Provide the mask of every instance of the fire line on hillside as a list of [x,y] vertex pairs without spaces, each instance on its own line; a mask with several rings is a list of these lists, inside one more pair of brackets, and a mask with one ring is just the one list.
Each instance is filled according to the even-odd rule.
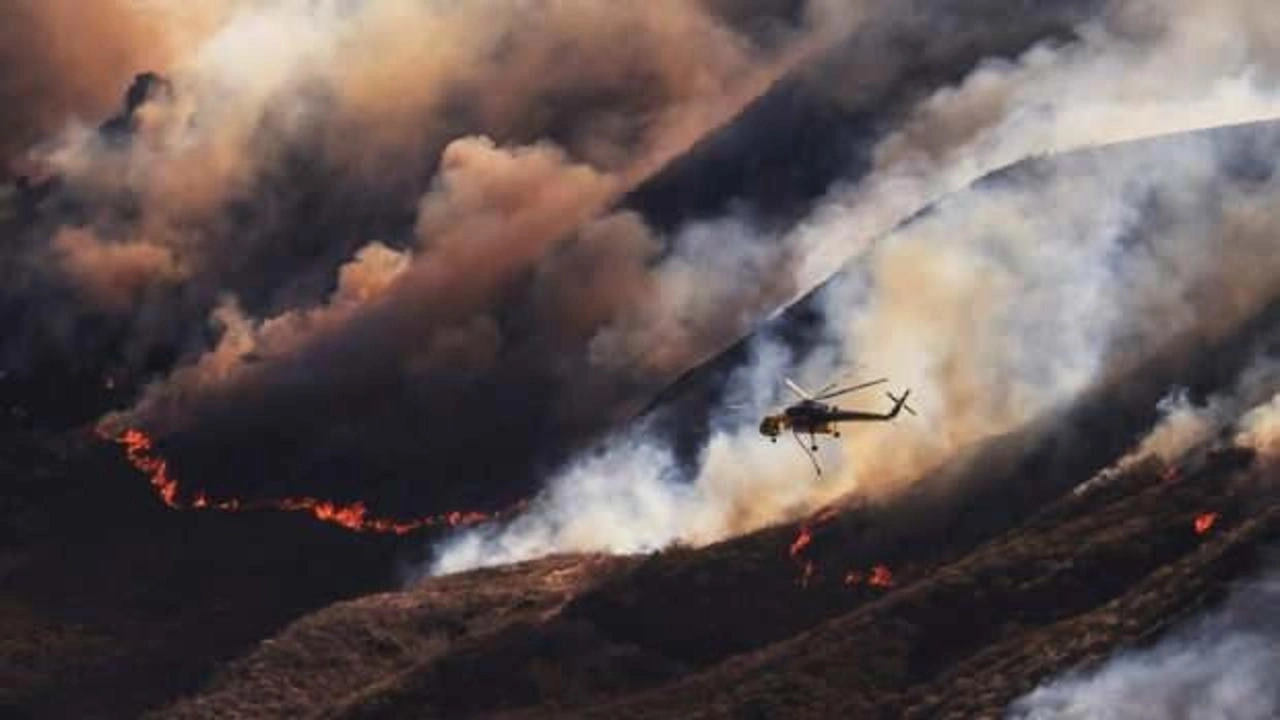
[[366,505],[360,501],[346,505],[309,497],[298,497],[248,502],[237,499],[214,500],[202,491],[196,493],[189,503],[182,502],[179,482],[170,475],[168,461],[156,452],[153,439],[141,429],[128,429],[117,437],[101,436],[122,446],[129,464],[147,476],[158,497],[168,507],[175,510],[214,510],[228,512],[267,510],[308,513],[316,519],[354,532],[403,535],[428,527],[467,527],[493,520],[520,508],[523,503],[510,510],[493,514],[470,511],[457,511],[408,520],[398,520],[371,516]]

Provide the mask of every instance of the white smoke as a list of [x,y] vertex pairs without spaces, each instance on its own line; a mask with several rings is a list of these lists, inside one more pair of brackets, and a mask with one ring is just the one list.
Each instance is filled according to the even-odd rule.
[[962,83],[939,91],[918,106],[897,131],[875,149],[873,175],[854,186],[834,187],[828,204],[797,230],[793,241],[806,259],[797,276],[802,291],[825,279],[833,267],[864,250],[869,238],[876,238],[925,205],[997,169],[1027,157],[1177,133],[1202,128],[1280,118],[1280,50],[1275,45],[1274,11],[1268,0],[1228,0],[1224,2],[1115,0],[1101,19],[1079,28],[1082,41],[1064,46],[1042,43],[1013,61],[997,59],[982,62]]
[[1012,704],[1007,716],[1011,720],[1172,720],[1270,720],[1280,716],[1280,615],[1274,611],[1280,600],[1280,570],[1273,568],[1261,578],[1238,587],[1223,608],[1165,638],[1152,648],[1121,653],[1093,671],[1072,673],[1053,680]]
[[[772,521],[779,509],[805,510],[822,479],[815,476],[806,458],[791,447],[783,451],[736,425],[715,434],[701,453],[697,479],[691,482],[670,448],[656,442],[642,425],[611,439],[603,448],[577,460],[555,478],[526,511],[508,525],[473,528],[454,537],[440,550],[430,572],[437,574],[524,560],[556,552],[606,551],[624,553],[651,551],[679,542],[702,544],[720,539],[744,526],[756,526]],[[741,371],[734,384],[743,393],[732,398],[745,404],[729,414],[743,413],[734,420],[760,412],[776,399],[767,388],[787,366],[786,353],[773,345],[761,345],[755,361]]]
[[1239,432],[1235,440],[1236,444],[1257,450],[1267,462],[1280,461],[1280,394],[1277,394],[1269,401],[1253,409],[1240,420]]
[[[855,490],[892,491],[957,450],[1017,426],[1074,396],[1178,332],[1216,335],[1238,323],[1275,292],[1280,263],[1274,250],[1276,186],[1245,194],[1223,185],[1218,148],[1205,138],[1189,137],[1117,153],[1076,156],[1022,178],[950,197],[927,216],[881,241],[865,259],[861,274],[827,295],[828,330],[837,351],[795,360],[769,348],[731,384],[731,392],[749,399],[756,418],[778,400],[776,385],[785,373],[824,382],[853,360],[916,389],[921,419],[851,432],[843,443],[823,451],[827,475],[816,476],[798,449],[765,444],[747,419],[713,433],[693,477],[682,478],[669,454],[639,431],[613,439],[601,455],[570,465],[524,516],[507,526],[466,531],[440,546],[432,572],[447,572],[563,551],[635,551],[680,541],[703,543],[772,523]],[[1014,63],[985,64],[964,82],[925,101],[901,131],[878,147],[876,173],[853,189],[839,190],[783,242],[806,261],[796,275],[803,289],[930,200],[1008,162],[1048,151],[1280,115],[1273,48],[1252,27],[1262,6],[1241,0],[1207,13],[1195,2],[1176,3],[1153,28],[1125,26],[1140,1],[1118,3],[1117,25],[1084,28],[1084,41],[1062,48],[1039,47]],[[1136,243],[1154,197],[1169,228]],[[1207,294],[1230,278],[1231,293]],[[1194,113],[1171,112],[1193,99]]]
[[1194,401],[1186,388],[1177,388],[1158,402],[1160,420],[1134,448],[1110,467],[1076,488],[1075,492],[1080,495],[1106,483],[1150,458],[1155,458],[1166,464],[1181,462],[1188,453],[1211,447],[1211,442],[1233,428],[1239,432],[1235,442],[1239,446],[1256,448],[1264,452],[1273,433],[1268,429],[1268,404],[1257,405],[1280,386],[1280,362],[1268,355],[1256,359],[1240,376],[1229,390],[1213,394],[1199,404]]

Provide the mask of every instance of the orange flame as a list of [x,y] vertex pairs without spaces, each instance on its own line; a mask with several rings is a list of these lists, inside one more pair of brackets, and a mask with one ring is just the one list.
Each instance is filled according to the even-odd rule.
[[833,508],[828,507],[820,511],[800,526],[797,536],[789,547],[789,553],[793,560],[800,564],[802,573],[799,583],[802,588],[807,587],[816,569],[814,561],[804,556],[804,552],[812,545],[814,529],[835,519],[839,513]]
[[802,525],[797,536],[790,546],[789,553],[792,558],[799,558],[799,556],[812,542],[812,533],[810,528]]
[[890,569],[883,565],[878,565],[872,568],[870,577],[867,582],[873,587],[888,588],[894,586],[894,578]]
[[856,570],[850,570],[843,579],[846,586],[855,587],[864,583],[868,586],[885,589],[894,586],[894,579],[892,571],[886,565],[876,565],[866,574]]
[[1194,529],[1197,535],[1204,535],[1212,528],[1220,517],[1220,513],[1211,512],[1209,513],[1204,513],[1196,517],[1194,524]]
[[[291,512],[306,512],[319,520],[358,532],[404,535],[422,528],[439,526],[462,527],[478,524],[499,517],[479,512],[451,512],[439,515],[407,520],[396,520],[370,516],[367,506],[361,502],[344,505],[308,497],[285,498],[280,500],[246,503],[236,499],[212,500],[204,492],[196,492],[189,505],[184,506],[180,501],[180,487],[178,481],[170,476],[167,460],[155,453],[153,440],[143,430],[129,429],[113,440],[123,447],[127,461],[136,469],[148,476],[151,485],[166,506],[173,509],[215,510],[230,512],[259,509],[270,509]],[[514,509],[523,507],[523,502]]]
[[131,429],[125,431],[116,441],[125,448],[126,458],[134,467],[148,476],[151,484],[166,506],[177,509],[178,483],[167,475],[167,461],[153,454],[153,444],[151,438],[141,431]]

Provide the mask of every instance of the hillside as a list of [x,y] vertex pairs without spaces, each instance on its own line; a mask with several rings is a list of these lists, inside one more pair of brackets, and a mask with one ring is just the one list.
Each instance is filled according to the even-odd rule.
[[[45,435],[11,428],[11,465],[28,472],[31,504],[13,516],[21,544],[10,553],[7,575],[22,592],[11,597],[13,710],[32,715],[115,716],[148,707],[156,695],[190,695],[158,716],[291,717],[306,709],[339,717],[474,716],[498,712],[662,716],[689,711],[787,717],[841,708],[855,713],[989,715],[1054,673],[1158,633],[1223,595],[1229,582],[1249,575],[1276,532],[1274,471],[1246,450],[1219,449],[1203,461],[1193,452],[1176,475],[1153,460],[1083,498],[1068,492],[1122,456],[1157,419],[1157,401],[1175,384],[1206,394],[1229,386],[1249,361],[1276,353],[1280,311],[1274,304],[1222,338],[1171,338],[1162,350],[1078,400],[1013,433],[993,438],[928,474],[903,494],[854,504],[811,525],[812,578],[788,551],[802,527],[788,523],[701,549],[676,548],[646,557],[561,557],[421,582],[405,590],[334,603],[384,588],[427,539],[360,536],[275,513],[183,515],[160,508],[110,447],[72,443],[56,450]],[[685,412],[717,393],[740,348],[678,383],[653,413]],[[764,332],[803,328],[804,303]],[[1193,521],[1209,511],[1221,515],[1211,534],[1196,536]],[[865,582],[883,564],[893,583],[874,586]],[[1218,131],[1221,137],[1269,137],[1246,128]],[[1036,164],[1013,168],[986,181],[1034,171]],[[43,511],[52,496],[66,511],[58,517]],[[72,478],[102,477],[87,493]],[[843,582],[850,571],[861,577],[853,588]]]
[[[633,560],[566,557],[430,580],[399,593],[348,602],[299,621],[217,675],[201,695],[158,714],[164,717],[287,717],[302,712],[328,717],[831,717],[993,717],[1048,676],[1109,655],[1119,646],[1150,644],[1178,622],[1220,602],[1232,582],[1258,571],[1266,548],[1280,539],[1280,501],[1274,468],[1263,471],[1248,450],[1223,449],[1174,479],[1160,462],[1145,463],[1095,492],[1064,497],[958,558],[939,560],[909,538],[889,561],[894,567],[891,587],[847,586],[846,573],[868,567],[868,540],[890,515],[878,507],[842,513],[824,523],[812,558],[819,568],[806,587],[787,549],[797,528],[782,527],[696,551],[676,549]],[[1197,517],[1213,512],[1217,521],[1201,536],[1195,529]]]
[[[1201,16],[1184,8],[1159,29],[1101,0],[921,0],[867,5],[865,22],[700,124],[675,155],[637,178],[618,169],[650,149],[646,131],[735,74],[712,64],[685,78],[685,59],[768,64],[816,0],[705,0],[715,37],[680,2],[630,6],[598,37],[559,3],[529,36],[458,3],[483,61],[441,69],[449,82],[356,82],[366,53],[304,55],[271,93],[274,74],[211,51],[194,76],[136,75],[117,114],[49,141],[68,176],[23,177],[0,192],[0,538],[0,718],[879,717],[1041,719],[1090,715],[1089,682],[1150,700],[1112,677],[1141,672],[1168,677],[1161,703],[1231,701],[1221,682],[1269,713],[1280,632],[1265,614],[1280,536],[1280,440],[1272,417],[1280,388],[1279,121],[1229,123],[1177,94],[1116,116],[1090,113],[1164,81],[1167,57],[1199,59]],[[822,384],[852,371],[911,388],[919,415],[825,439],[815,462],[758,435],[759,415],[783,401],[782,377]],[[1077,140],[1084,134],[1146,137],[1027,157],[983,175],[1011,150]],[[1184,681],[1160,661],[1187,656],[1262,658],[1250,674],[1221,662]],[[910,215],[875,238],[860,222],[869,197]],[[1258,117],[1253,84],[1227,85],[1222,118]],[[295,38],[291,22],[246,13],[248,37]],[[392,22],[381,30],[418,48],[417,26]],[[691,27],[713,58],[683,57]],[[580,75],[571,58],[602,57]],[[377,0],[350,8],[411,8]]]

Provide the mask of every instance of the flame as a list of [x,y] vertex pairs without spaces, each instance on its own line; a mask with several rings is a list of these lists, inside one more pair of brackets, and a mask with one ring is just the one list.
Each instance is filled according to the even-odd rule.
[[790,546],[789,552],[792,558],[798,559],[800,555],[812,542],[812,530],[807,526],[802,526],[797,537]]
[[1197,516],[1194,522],[1194,529],[1197,535],[1204,535],[1212,528],[1220,517],[1220,513],[1210,512],[1201,514]]
[[867,582],[871,587],[887,588],[892,587],[894,583],[894,578],[892,572],[887,566],[882,565],[878,565],[872,568],[870,577]]
[[[213,510],[231,512],[261,509],[308,513],[318,520],[329,523],[357,532],[404,535],[425,527],[465,527],[492,520],[499,516],[476,512],[451,512],[433,516],[406,520],[396,520],[371,516],[367,506],[361,502],[345,505],[309,497],[297,497],[251,503],[235,499],[213,500],[203,492],[197,492],[186,506],[180,500],[180,485],[170,474],[167,461],[155,452],[153,439],[140,429],[128,429],[117,437],[104,436],[123,447],[127,461],[136,469],[148,476],[151,485],[164,504],[171,509]],[[523,507],[521,502],[515,509]]]
[[875,565],[867,574],[856,570],[849,570],[844,579],[845,586],[855,587],[864,583],[870,587],[886,589],[894,586],[894,577],[892,572],[886,565]]
[[177,481],[168,476],[167,461],[153,454],[153,443],[150,437],[141,431],[131,429],[125,431],[116,441],[124,447],[127,460],[137,469],[148,476],[152,486],[166,506],[178,510],[177,496],[179,488]]
[[[814,575],[816,568],[816,562],[807,556],[806,552],[813,544],[815,530],[833,521],[838,515],[836,508],[826,507],[800,525],[797,535],[789,547],[789,555],[801,566],[801,576],[798,583],[802,588],[807,588]],[[866,574],[856,570],[849,570],[844,577],[844,584],[853,587],[863,584],[872,587],[885,589],[894,586],[894,577],[892,571],[885,565],[881,564],[873,566]]]
[[803,554],[813,543],[813,531],[817,528],[828,523],[836,518],[838,514],[835,508],[828,507],[821,510],[801,525],[797,535],[789,547],[789,554],[801,567],[802,573],[798,584],[803,588],[807,588],[816,568],[815,562]]

